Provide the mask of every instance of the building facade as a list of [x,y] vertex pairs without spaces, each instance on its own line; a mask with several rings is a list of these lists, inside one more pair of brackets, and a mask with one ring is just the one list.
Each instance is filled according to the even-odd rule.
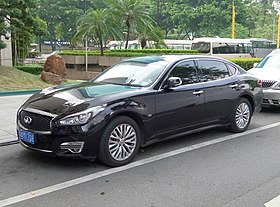
[[3,36],[1,36],[1,40],[6,44],[6,47],[4,49],[0,50],[0,65],[5,66],[12,66],[12,51],[11,42],[11,38],[8,39],[8,40]]

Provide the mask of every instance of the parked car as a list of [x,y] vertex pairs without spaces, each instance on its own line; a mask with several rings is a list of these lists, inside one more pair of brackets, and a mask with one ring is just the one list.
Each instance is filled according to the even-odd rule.
[[259,62],[256,66],[248,71],[257,77],[262,80],[262,85],[264,96],[262,103],[263,108],[264,107],[280,107],[280,50],[278,49],[277,49],[273,51]]
[[263,96],[261,86],[258,79],[233,63],[217,57],[201,56],[151,56],[134,58],[123,61],[111,67],[89,82],[79,84],[53,87],[45,89],[29,98],[19,109],[17,115],[17,130],[20,143],[26,148],[58,156],[71,157],[79,157],[90,159],[98,157],[100,161],[110,166],[118,166],[126,164],[131,161],[140,147],[156,142],[219,126],[227,126],[232,132],[243,132],[248,128],[252,115],[260,111],[261,101]]

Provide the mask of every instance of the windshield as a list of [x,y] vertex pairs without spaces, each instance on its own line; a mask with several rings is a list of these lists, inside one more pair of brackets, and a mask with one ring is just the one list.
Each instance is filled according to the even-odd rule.
[[256,67],[257,68],[269,68],[280,69],[280,62],[279,60],[280,56],[278,55],[270,55],[272,56],[267,56],[263,59],[262,60]]
[[149,86],[156,80],[163,71],[168,64],[168,62],[160,60],[156,60],[158,61],[152,61],[148,62],[142,61],[129,61],[120,63],[115,65],[102,74],[96,79],[95,78],[94,82],[103,83],[119,84],[123,85],[140,86],[142,87]]

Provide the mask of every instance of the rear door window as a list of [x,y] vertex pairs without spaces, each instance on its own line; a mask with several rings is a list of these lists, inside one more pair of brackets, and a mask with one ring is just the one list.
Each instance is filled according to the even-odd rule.
[[230,74],[227,67],[223,62],[212,60],[198,60],[198,65],[199,71],[200,69],[202,73],[202,77],[199,79],[203,82],[209,81],[218,80],[226,78],[230,76]]

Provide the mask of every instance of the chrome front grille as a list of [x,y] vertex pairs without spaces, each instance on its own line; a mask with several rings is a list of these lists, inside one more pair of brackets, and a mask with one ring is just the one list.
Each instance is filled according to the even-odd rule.
[[263,99],[262,102],[262,104],[267,105],[280,106],[280,101],[278,100]]
[[265,88],[269,88],[276,83],[276,81],[268,80],[262,80],[262,87]]
[[[26,128],[27,129],[38,131],[51,131],[50,125],[51,119],[54,117],[51,117],[39,114],[33,113],[26,111],[21,111],[19,115],[19,120],[22,126]],[[29,123],[25,120],[26,118],[27,117],[31,118],[31,122]]]

